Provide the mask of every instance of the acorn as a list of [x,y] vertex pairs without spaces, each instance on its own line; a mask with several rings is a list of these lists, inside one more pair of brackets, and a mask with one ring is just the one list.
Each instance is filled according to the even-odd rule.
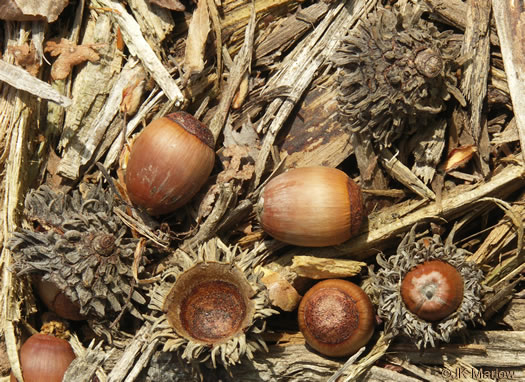
[[211,361],[211,367],[215,368],[218,362],[227,368],[231,365],[240,363],[244,357],[252,359],[255,351],[267,350],[263,339],[260,335],[265,329],[266,318],[278,312],[271,308],[267,290],[260,281],[261,274],[254,270],[254,264],[260,260],[258,251],[242,251],[237,247],[228,247],[218,239],[213,239],[201,245],[197,252],[188,254],[178,250],[174,255],[174,266],[166,270],[161,282],[155,285],[150,295],[150,310],[160,313],[158,320],[155,324],[157,328],[156,336],[165,340],[163,350],[176,352],[182,360],[196,367],[201,363]]
[[71,299],[52,282],[43,280],[41,276],[35,276],[33,282],[35,288],[37,293],[46,307],[60,317],[70,320],[78,321],[81,320],[88,318],[80,313],[80,306],[78,303],[74,303]]
[[360,287],[348,281],[337,279],[330,279],[318,283],[305,294],[299,306],[298,313],[298,322],[300,330],[303,334],[307,343],[316,350],[325,355],[333,357],[340,357],[354,354],[369,341],[374,332],[375,320],[374,310],[370,299]]
[[341,244],[357,234],[363,221],[364,213],[362,194],[359,186],[343,172],[337,169],[325,167],[308,167],[292,169],[270,180],[261,193],[257,206],[257,214],[263,230],[274,238],[286,243],[300,246],[319,247]]
[[398,246],[397,253],[386,258],[382,253],[377,256],[378,269],[376,274],[372,272],[371,293],[377,306],[377,314],[387,322],[387,327],[395,334],[403,334],[410,338],[419,348],[434,347],[438,341],[449,342],[451,335],[465,329],[468,322],[483,323],[482,316],[484,308],[481,298],[484,291],[481,284],[484,275],[477,265],[466,260],[467,252],[453,244],[454,229],[444,243],[438,235],[416,239],[416,224]]
[[[50,335],[38,333],[29,337],[20,349],[20,362],[22,370],[22,374],[25,382],[61,382],[66,371],[71,362],[75,359],[75,355],[71,346],[66,340]],[[12,373],[9,381],[16,382],[16,379]]]
[[128,196],[134,204],[145,209],[152,215],[159,215],[171,213],[188,202],[199,190],[205,183],[213,169],[215,158],[213,135],[207,127],[188,113],[180,111],[152,121],[133,142],[126,166],[124,178]]
[[408,272],[403,279],[401,286],[401,295],[407,309],[423,320],[430,321],[438,321],[448,316],[455,311],[460,305],[463,298],[464,286],[464,282],[462,276],[454,267],[447,263],[439,260],[431,260],[418,265]]

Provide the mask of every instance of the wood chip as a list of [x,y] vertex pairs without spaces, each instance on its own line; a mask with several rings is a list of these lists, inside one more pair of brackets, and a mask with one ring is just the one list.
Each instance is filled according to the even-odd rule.
[[138,57],[141,61],[144,67],[152,76],[170,100],[174,100],[177,106],[184,102],[184,97],[176,83],[155,53],[145,39],[136,20],[127,12],[123,5],[118,2],[110,0],[94,0],[99,6],[115,10],[111,14],[120,27],[125,42],[131,54]]
[[345,278],[354,276],[359,274],[364,266],[366,268],[366,263],[357,261],[328,258],[321,258],[310,256],[294,256],[292,260],[292,265],[290,266],[290,270],[299,276],[314,279]]
[[0,81],[2,81],[17,89],[26,91],[38,97],[49,100],[56,103],[61,106],[66,107],[71,106],[72,101],[69,97],[64,96],[47,83],[33,76],[23,69],[14,65],[8,63],[0,59]]
[[523,22],[522,9],[521,5],[515,2],[501,1],[495,1],[492,5],[500,42],[506,73],[519,133],[523,157],[525,158],[525,96],[525,82],[522,80],[525,76],[525,65],[522,59],[525,55],[525,46],[521,38],[525,33],[525,26]]
[[185,76],[189,77],[193,74],[200,73],[204,68],[204,56],[206,43],[210,29],[210,24],[208,6],[206,0],[199,0],[196,8],[193,13],[188,32],[188,36],[186,42],[186,46],[184,64]]

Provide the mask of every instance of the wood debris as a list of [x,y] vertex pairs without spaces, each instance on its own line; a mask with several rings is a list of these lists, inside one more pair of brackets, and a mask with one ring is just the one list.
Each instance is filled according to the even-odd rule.
[[[90,318],[68,325],[76,358],[63,380],[68,381],[152,381],[412,381],[472,378],[525,380],[524,290],[525,254],[525,111],[523,81],[523,11],[512,2],[481,0],[358,0],[354,1],[232,0],[97,0],[61,1],[5,0],[0,6],[0,287],[0,379],[22,376],[17,352],[22,342],[54,315],[35,294],[30,277],[23,276],[20,250],[12,254],[9,243],[23,232],[54,245],[53,237],[64,235],[61,245],[91,248],[99,242],[73,230],[80,224],[108,224],[116,241],[125,240],[127,250],[119,255],[129,267],[119,273],[130,280],[112,303],[97,295],[118,313],[110,320]],[[393,335],[389,317],[377,318],[375,335],[360,352],[345,359],[327,358],[309,348],[297,327],[296,310],[302,295],[314,284],[326,278],[343,278],[360,285],[379,304],[372,276],[390,259],[396,262],[396,249],[409,231],[412,239],[450,236],[460,256],[480,269],[484,325],[468,322],[464,332],[420,351],[404,334]],[[338,167],[362,187],[367,215],[359,234],[338,246],[315,248],[292,246],[271,238],[258,223],[255,207],[268,180],[289,169],[310,166]],[[215,168],[193,200],[170,215],[150,216],[132,204],[125,193],[125,162],[134,139],[150,121],[182,109],[209,126],[214,138]],[[240,256],[227,269],[243,268],[261,288],[259,306],[273,305],[253,331],[250,343],[241,338],[216,349],[186,338],[162,320],[165,305],[159,303],[159,285],[170,285],[199,256],[219,256],[226,249]],[[87,195],[96,183],[114,203],[103,216],[91,207],[98,199],[83,200],[72,221],[53,224],[29,217],[28,194],[45,184],[56,195]],[[62,199],[57,196],[45,208],[58,210]],[[31,272],[47,266],[34,258]],[[80,282],[92,281],[92,272],[85,271]]]

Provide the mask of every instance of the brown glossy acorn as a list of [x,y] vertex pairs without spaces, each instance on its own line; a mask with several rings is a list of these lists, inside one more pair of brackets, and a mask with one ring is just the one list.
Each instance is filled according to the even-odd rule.
[[427,321],[438,321],[448,316],[458,309],[462,301],[464,292],[464,282],[462,277],[458,271],[448,263],[438,260],[431,260],[418,265],[407,273],[401,284],[401,296],[408,310],[420,318]]
[[215,157],[213,136],[207,127],[188,113],[182,112],[177,112],[151,122],[133,142],[125,170],[125,182],[129,198],[135,204],[146,209],[151,215],[158,215],[170,213],[187,203],[199,190],[203,186],[213,169]]
[[295,168],[272,179],[262,191],[257,207],[258,218],[264,231],[273,237],[283,242],[300,246],[320,247],[340,244],[358,233],[364,217],[364,211],[361,191],[358,185],[354,182],[343,172],[337,169],[325,167]]
[[337,279],[332,279],[319,282],[306,293],[301,301],[298,311],[298,321],[299,327],[309,345],[316,350],[325,355],[335,357],[347,356],[355,353],[370,340],[373,334],[375,322],[374,310],[370,299],[360,287],[348,281]]
[[[71,362],[75,359],[75,355],[70,344],[65,340],[50,335],[37,333],[30,337],[22,346],[20,350],[20,362],[22,370],[22,374],[25,382],[61,382],[66,371]],[[11,374],[10,382],[16,382],[16,378]]]

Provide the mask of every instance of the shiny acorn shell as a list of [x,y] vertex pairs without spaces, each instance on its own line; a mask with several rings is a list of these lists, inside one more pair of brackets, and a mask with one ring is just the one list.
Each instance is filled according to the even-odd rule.
[[207,180],[213,168],[215,157],[213,136],[207,127],[188,113],[182,112],[177,112],[153,121],[147,126],[133,142],[125,170],[125,182],[128,195],[130,199],[135,205],[145,208],[147,212],[153,215],[160,215],[170,213],[187,203],[199,190]]
[[[65,373],[71,362],[75,359],[75,355],[71,346],[66,340],[55,337],[51,335],[37,333],[28,338],[22,346],[20,350],[20,362],[22,370],[22,374],[25,382],[61,382]],[[12,382],[16,382],[16,379],[12,373],[9,380]]]
[[456,311],[461,304],[464,293],[464,281],[460,273],[451,265],[445,262],[438,260],[431,260],[418,265],[406,274],[401,284],[401,295],[407,309],[423,320],[430,321],[438,321],[443,319]]
[[325,167],[308,167],[292,169],[272,179],[263,189],[257,207],[258,218],[264,231],[276,239],[286,243],[300,246],[319,247],[341,244],[357,234],[361,226],[364,216],[364,209],[360,187],[343,172],[337,169]]

